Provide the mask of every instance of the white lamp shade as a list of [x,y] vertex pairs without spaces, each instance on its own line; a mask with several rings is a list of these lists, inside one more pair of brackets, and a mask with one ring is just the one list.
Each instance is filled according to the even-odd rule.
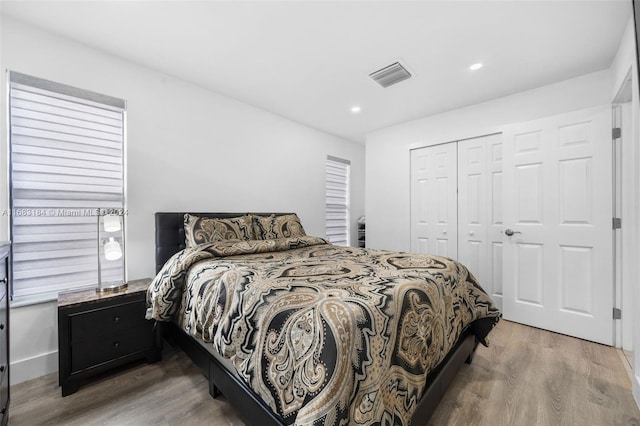
[[116,215],[104,215],[103,218],[104,231],[107,232],[116,232],[121,230],[121,226],[120,217]]
[[122,250],[120,244],[116,241],[111,236],[108,241],[104,245],[104,252],[106,260],[116,260],[122,258]]

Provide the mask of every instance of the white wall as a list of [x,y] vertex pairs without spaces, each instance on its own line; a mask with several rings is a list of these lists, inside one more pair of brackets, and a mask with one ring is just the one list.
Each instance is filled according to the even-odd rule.
[[[128,279],[151,277],[154,272],[154,211],[292,211],[298,213],[308,234],[324,236],[324,168],[326,156],[330,155],[351,160],[352,216],[354,220],[364,213],[364,146],[304,126],[180,80],[106,54],[78,43],[40,30],[2,16],[1,27],[0,64],[2,70],[8,69],[125,99],[127,103],[127,173],[128,177],[127,258]],[[12,369],[12,383],[53,371],[57,365],[57,334],[55,302],[11,310],[11,366],[28,365],[30,369]],[[0,210],[7,208],[6,160],[0,163]],[[7,218],[1,218],[0,239],[7,239]],[[2,101],[2,129],[6,128],[6,104]],[[0,153],[6,153],[6,134],[2,133]],[[2,79],[0,97],[6,100],[6,83]],[[355,225],[351,241],[356,241]]]
[[367,247],[404,251],[410,250],[410,149],[500,132],[504,125],[530,120],[556,114],[604,104],[611,101],[609,72],[603,71],[483,103],[387,128],[369,134],[366,139],[366,195]]
[[[633,255],[629,261],[631,270],[639,271],[638,261],[640,250],[640,238],[638,230],[640,229],[639,217],[638,212],[640,212],[640,146],[640,102],[638,96],[640,93],[640,85],[638,79],[637,63],[634,63],[632,72],[634,76],[633,85],[633,89],[634,97],[632,102],[631,115],[633,118],[633,139],[635,150],[633,157],[633,169],[636,194],[633,200],[632,210],[635,214],[629,217],[636,219],[634,233],[635,238],[633,244]],[[633,393],[636,403],[640,408],[640,324],[635,320],[632,332],[633,334],[633,351],[632,368],[633,376],[632,385]],[[631,296],[632,301],[631,305],[633,313],[633,318],[637,318],[640,314],[640,283],[636,275],[631,276],[632,293]]]
[[[630,217],[636,218],[635,227],[635,235],[633,257],[630,261],[631,267],[637,271],[639,269],[638,265],[640,240],[638,233],[640,227],[638,211],[640,212],[640,178],[640,141],[640,104],[638,96],[635,95],[632,105],[633,129],[633,138],[635,149],[634,158],[634,179],[636,192],[632,209],[636,214]],[[640,324],[635,320],[632,332],[633,336],[632,370],[633,374],[632,387],[635,400],[640,408]],[[637,318],[640,314],[640,283],[637,279],[638,275],[633,275],[631,283],[633,290],[631,295],[632,303],[633,318]],[[633,94],[638,95],[640,92],[640,85],[638,79],[634,78],[633,85]],[[633,71],[636,78],[638,76],[637,63]]]

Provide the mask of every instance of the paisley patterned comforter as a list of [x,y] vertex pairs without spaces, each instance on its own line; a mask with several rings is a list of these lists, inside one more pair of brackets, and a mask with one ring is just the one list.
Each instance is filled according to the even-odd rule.
[[164,321],[175,321],[188,333],[214,345],[217,351],[232,362],[241,378],[288,424],[305,425],[372,424],[407,425],[421,396],[429,371],[444,358],[465,328],[471,327],[481,341],[501,317],[498,309],[463,265],[442,257],[333,246],[321,238],[302,237],[285,239],[217,242],[183,250],[172,257],[156,277],[148,292],[148,317]]

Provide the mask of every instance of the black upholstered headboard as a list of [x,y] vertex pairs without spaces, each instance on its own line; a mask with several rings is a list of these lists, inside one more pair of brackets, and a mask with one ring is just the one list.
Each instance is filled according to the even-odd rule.
[[[180,212],[157,212],[155,215],[155,254],[156,274],[169,258],[179,251],[185,249],[184,214],[188,213],[196,216],[212,218],[230,218],[245,215],[248,213],[202,213]],[[272,214],[278,216],[292,213],[249,213],[258,216],[268,216]]]

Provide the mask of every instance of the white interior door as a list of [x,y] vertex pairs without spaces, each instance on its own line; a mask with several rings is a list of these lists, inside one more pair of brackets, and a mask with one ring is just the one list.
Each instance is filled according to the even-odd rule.
[[569,113],[505,128],[503,148],[504,188],[503,208],[505,233],[503,262],[504,296],[503,311],[506,319],[610,345],[613,337],[612,177],[611,111],[609,107]]
[[457,156],[455,143],[444,144],[411,150],[411,252],[435,254],[457,259]]
[[474,275],[483,287],[492,297],[498,306],[502,307],[502,198],[502,134],[496,134],[458,141],[458,258]]

